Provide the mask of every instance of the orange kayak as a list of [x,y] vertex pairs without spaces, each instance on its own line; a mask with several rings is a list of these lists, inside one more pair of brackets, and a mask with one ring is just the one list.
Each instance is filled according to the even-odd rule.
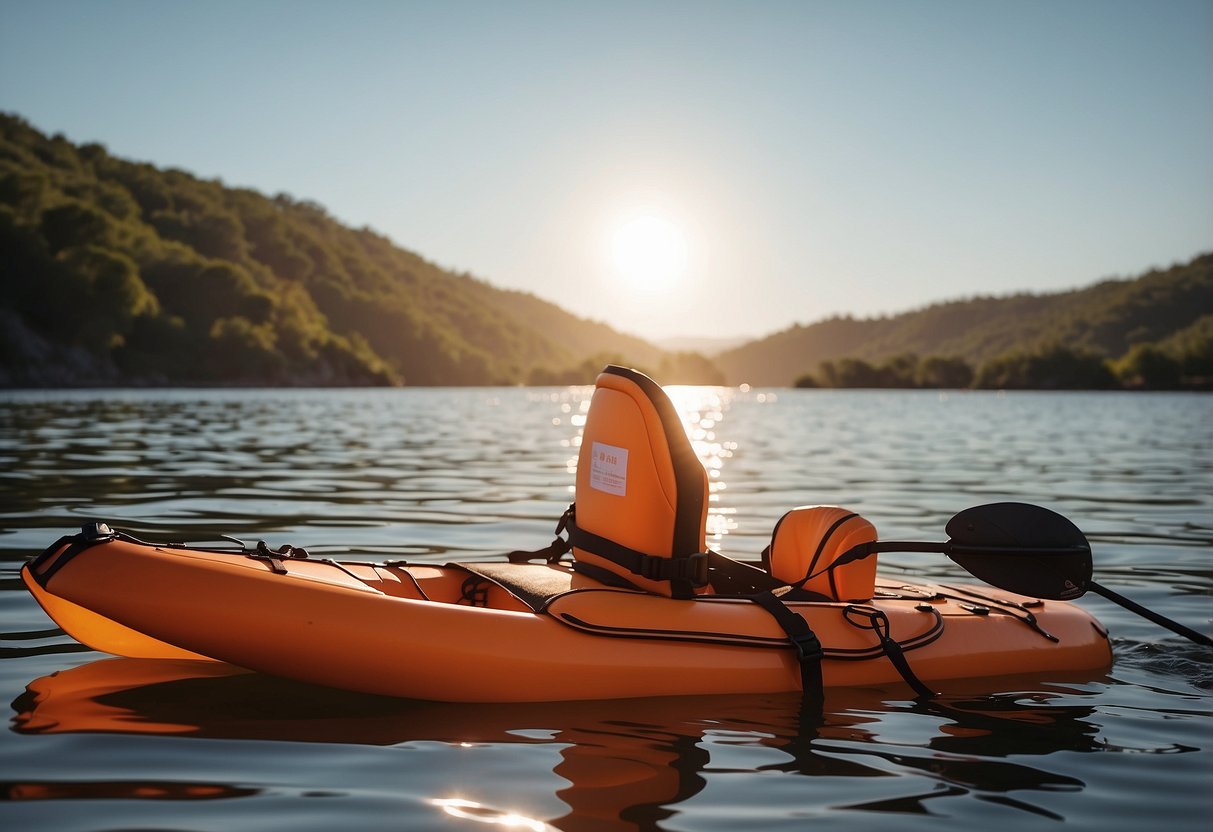
[[[452,702],[526,702],[708,694],[764,693],[800,690],[800,666],[786,634],[768,613],[745,597],[704,594],[682,599],[606,585],[561,563],[422,564],[319,560],[294,549],[289,554],[147,543],[122,535],[64,538],[22,569],[23,581],[47,613],[70,635],[95,650],[135,658],[211,659],[282,677],[360,692]],[[887,620],[887,638],[895,642],[918,678],[943,691],[947,681],[1028,673],[1043,676],[1080,671],[1103,672],[1112,662],[1107,632],[1089,613],[1069,602],[1037,600],[985,586],[922,584],[877,577],[874,594],[864,602],[789,601],[786,606],[806,620],[823,645],[822,674],[826,687],[899,685],[903,679],[880,639],[875,621]]]

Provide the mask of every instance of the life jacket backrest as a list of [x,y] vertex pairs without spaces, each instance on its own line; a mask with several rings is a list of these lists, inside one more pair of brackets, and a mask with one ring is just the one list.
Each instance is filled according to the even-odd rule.
[[874,526],[863,517],[844,508],[832,506],[804,506],[790,510],[778,521],[773,531],[771,543],[764,555],[765,564],[771,575],[790,585],[840,601],[864,601],[870,599],[874,591],[877,557],[873,555],[830,569],[831,564],[842,554],[857,545],[875,541],[877,536]]
[[[706,552],[705,530],[708,501],[708,479],[671,401],[658,384],[638,371],[609,365],[598,377],[585,422],[578,460],[574,513],[576,529],[651,558],[679,561]],[[576,568],[592,576],[601,576],[651,592],[676,597],[689,597],[705,590],[707,560],[701,556],[703,579],[654,577],[666,567],[691,566],[651,561],[644,566],[664,568],[638,571],[626,565],[626,558],[611,557],[609,547],[599,545],[590,550],[585,535],[570,534]]]

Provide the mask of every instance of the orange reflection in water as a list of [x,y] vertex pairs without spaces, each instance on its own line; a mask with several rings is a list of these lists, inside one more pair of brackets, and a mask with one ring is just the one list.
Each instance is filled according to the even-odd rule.
[[[704,788],[714,753],[727,746],[769,750],[763,770],[845,778],[887,776],[890,758],[879,732],[905,724],[888,718],[890,693],[877,689],[831,690],[824,715],[805,714],[795,694],[656,698],[635,700],[483,706],[449,705],[348,693],[283,681],[216,662],[124,659],[105,659],[35,679],[14,703],[13,729],[22,734],[56,734],[81,731],[303,742],[385,745],[434,740],[457,745],[553,743],[562,747],[552,773],[565,783],[554,794],[569,809],[563,816],[540,820],[454,794],[430,801],[446,815],[506,829],[615,829],[626,819],[638,828],[651,828]],[[930,731],[910,747],[920,751],[896,757],[898,770],[995,792],[1015,791],[1020,801],[1032,792],[1081,789],[1084,783],[1026,763],[1032,756],[1097,749],[1102,743],[1085,707],[1050,705],[1051,695],[966,698],[959,686],[947,700],[903,706],[926,718]],[[258,791],[224,784],[117,781],[87,783],[32,781],[0,784],[0,799],[219,799],[252,795]],[[933,788],[898,801],[896,811],[920,811],[922,801],[940,794]],[[1022,680],[1008,680],[1006,690],[1022,690]]]
[[10,801],[81,799],[85,800],[112,799],[193,800],[209,800],[251,796],[259,793],[258,789],[238,787],[222,784],[133,781],[66,782],[19,782],[6,784],[1,793]]

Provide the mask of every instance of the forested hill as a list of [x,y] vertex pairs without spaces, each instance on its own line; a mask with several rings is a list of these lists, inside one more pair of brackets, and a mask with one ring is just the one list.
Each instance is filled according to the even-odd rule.
[[[895,316],[870,319],[839,317],[804,326],[798,325],[722,353],[712,358],[731,383],[746,382],[757,385],[789,385],[807,374],[830,386],[882,386],[881,381],[837,379],[841,369],[887,370],[888,386],[898,386],[899,364],[931,357],[964,363],[974,370],[988,369],[985,379],[977,375],[978,386],[1009,386],[1005,373],[1008,363],[1029,363],[1047,354],[1052,361],[1090,358],[1108,365],[1131,386],[1142,375],[1142,361],[1149,376],[1151,361],[1174,360],[1174,367],[1167,372],[1182,373],[1184,360],[1207,380],[1213,333],[1213,254],[1203,254],[1189,262],[1124,280],[1108,280],[1083,289],[1047,295],[1021,294],[1004,297],[982,297],[937,304]],[[970,386],[963,380],[955,386]]]
[[531,382],[589,382],[606,359],[624,362],[688,383],[720,381],[709,366],[691,356],[668,354],[641,340],[576,317],[534,296],[499,289],[470,276],[448,272],[368,229],[343,227],[315,203],[223,186],[221,182],[118,158],[98,144],[75,145],[61,136],[48,137],[18,117],[0,113],[0,386],[99,384],[509,384]]
[[696,353],[667,351],[598,323],[577,318],[549,302],[442,269],[372,231],[342,226],[315,203],[223,186],[221,182],[118,158],[98,144],[75,145],[61,136],[48,137],[18,117],[0,113],[0,387],[88,385],[447,385],[588,383],[607,360],[639,367],[664,383],[824,384],[829,386],[1128,387],[1148,388],[1213,387],[1213,253],[1168,269],[1064,293],[961,300],[879,319],[838,318],[789,329],[705,359]]

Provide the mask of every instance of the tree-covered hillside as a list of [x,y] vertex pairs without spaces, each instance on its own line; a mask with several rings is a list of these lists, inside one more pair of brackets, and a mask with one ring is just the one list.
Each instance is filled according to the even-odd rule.
[[1213,387],[1213,253],[1130,280],[1112,280],[1062,294],[972,298],[878,319],[837,318],[792,328],[721,353],[712,362],[693,352],[669,352],[597,322],[577,318],[545,300],[442,269],[367,228],[352,229],[334,220],[319,205],[282,194],[273,197],[110,155],[100,144],[75,145],[61,136],[46,136],[17,116],[0,114],[0,386],[138,385],[444,385],[588,383],[607,361],[641,367],[663,383],[825,384],[830,386]]
[[97,144],[74,145],[61,136],[47,137],[18,117],[0,113],[0,384],[510,384],[568,376],[605,357],[658,371],[663,366],[674,372],[681,362],[644,341],[578,318],[534,296],[498,289],[469,275],[451,274],[367,228],[353,230],[332,219],[319,205],[280,194],[274,197],[119,158]]
[[[1068,354],[1109,362],[1124,383],[1135,387],[1135,369],[1127,364],[1136,356],[1159,354],[1173,361],[1182,373],[1210,375],[1200,362],[1213,346],[1208,337],[1208,316],[1213,315],[1213,254],[1205,254],[1185,263],[1127,280],[1108,280],[1083,289],[1048,295],[1023,294],[1006,297],[983,297],[938,304],[899,315],[872,319],[835,318],[806,326],[795,326],[713,357],[730,382],[785,386],[808,374],[817,374],[819,383],[838,384],[843,361],[849,370],[886,369],[885,377],[905,374],[897,365],[928,358],[965,362],[975,372],[989,366],[985,381],[991,386],[1007,386],[1009,376],[999,376],[996,370],[1048,355],[1060,361],[1059,348]],[[883,386],[870,375],[865,382],[838,386]],[[1022,386],[1035,386],[1025,377]]]

